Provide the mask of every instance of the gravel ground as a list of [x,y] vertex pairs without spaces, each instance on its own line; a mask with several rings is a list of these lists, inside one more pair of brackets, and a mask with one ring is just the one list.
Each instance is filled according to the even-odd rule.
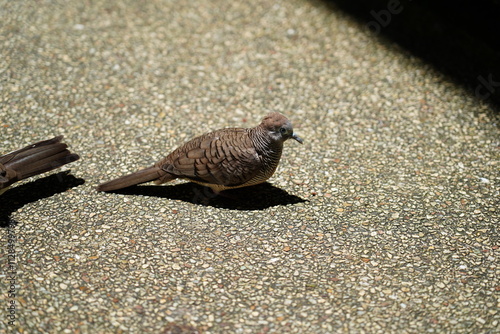
[[[4,1],[0,1],[0,150],[4,153],[61,133],[81,160],[55,172],[23,181],[2,195],[1,262],[1,332],[46,333],[494,333],[500,328],[500,285],[499,244],[500,150],[499,119],[491,107],[414,56],[379,38],[340,11],[307,0],[235,2],[215,1]],[[201,186],[179,182],[162,186],[148,185],[113,194],[95,192],[98,183],[152,164],[182,142],[208,130],[233,126],[254,126],[269,111],[280,111],[289,117],[305,143],[287,142],[280,166],[269,184],[234,191],[227,197],[214,197]],[[9,305],[15,305],[13,326],[8,326]]]

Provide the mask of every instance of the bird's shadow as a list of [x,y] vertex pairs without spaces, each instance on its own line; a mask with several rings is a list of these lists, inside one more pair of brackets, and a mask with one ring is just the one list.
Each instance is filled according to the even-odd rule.
[[18,223],[11,218],[11,214],[21,208],[25,205],[39,200],[45,198],[49,197],[85,183],[83,179],[70,175],[70,171],[64,171],[41,178],[35,181],[16,186],[15,184],[0,197],[0,228],[5,228]]
[[209,206],[234,210],[260,210],[275,206],[300,203],[307,201],[299,197],[291,194],[266,182],[261,184],[249,187],[227,190],[219,194],[213,193],[211,189],[191,182],[168,186],[156,185],[140,185],[114,191],[110,192],[125,195],[140,195],[179,200],[203,206]]

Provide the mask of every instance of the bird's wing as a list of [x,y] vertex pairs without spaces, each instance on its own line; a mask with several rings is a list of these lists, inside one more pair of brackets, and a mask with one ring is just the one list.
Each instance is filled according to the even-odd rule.
[[224,129],[209,133],[193,139],[177,149],[164,159],[157,164],[165,171],[178,177],[190,179],[194,181],[205,183],[229,186],[240,185],[251,179],[258,173],[261,166],[261,161],[249,136],[246,129],[236,129]]
[[61,166],[79,159],[78,154],[73,154],[67,149],[67,145],[61,142],[63,136],[58,136],[51,139],[38,142],[13,152],[0,156],[0,188],[4,188],[17,181],[39,174],[52,170]]
[[20,178],[17,174],[15,170],[8,168],[1,163],[0,164],[0,189],[8,188],[11,184],[19,180]]

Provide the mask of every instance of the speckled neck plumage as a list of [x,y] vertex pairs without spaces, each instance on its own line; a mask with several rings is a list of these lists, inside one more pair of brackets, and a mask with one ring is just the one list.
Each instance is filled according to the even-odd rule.
[[274,140],[269,135],[265,129],[261,126],[258,126],[249,130],[249,135],[255,146],[257,152],[262,160],[262,172],[258,174],[259,179],[263,179],[264,181],[271,177],[274,173],[277,167],[280,160],[283,148],[283,142]]

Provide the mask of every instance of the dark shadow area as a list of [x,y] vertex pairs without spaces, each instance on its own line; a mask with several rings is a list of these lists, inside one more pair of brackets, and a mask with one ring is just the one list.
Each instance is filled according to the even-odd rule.
[[491,105],[498,116],[500,106],[500,0],[482,0],[478,1],[466,0],[444,1],[420,0],[321,0],[333,10],[341,10],[351,15],[376,36],[380,36],[399,45],[414,55],[433,65],[436,69],[467,89],[477,98]]
[[179,200],[199,205],[236,210],[260,210],[275,206],[300,203],[306,200],[290,194],[283,190],[273,186],[267,182],[256,186],[227,190],[218,195],[213,193],[211,189],[197,184],[190,182],[176,185],[145,185],[135,186],[111,192],[112,193],[127,195],[139,195],[163,198],[174,200]]
[[71,171],[65,171],[50,175],[32,182],[26,183],[18,186],[14,185],[0,197],[1,204],[0,209],[0,227],[3,228],[17,224],[10,216],[14,212],[21,208],[25,205],[29,203],[35,202],[41,199],[49,197],[85,183],[84,179],[73,177],[75,176],[69,174]]

